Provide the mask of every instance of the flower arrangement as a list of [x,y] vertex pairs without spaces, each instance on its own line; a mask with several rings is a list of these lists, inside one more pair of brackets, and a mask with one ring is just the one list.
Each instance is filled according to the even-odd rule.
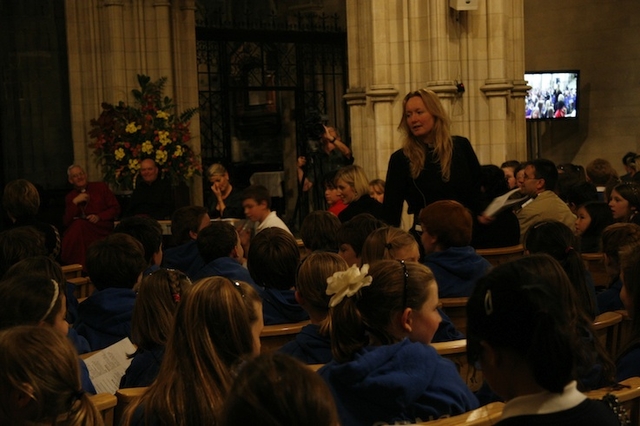
[[189,127],[189,119],[197,112],[197,108],[191,108],[178,115],[173,112],[175,106],[169,97],[162,97],[166,76],[152,82],[150,76],[138,75],[140,90],[131,90],[135,100],[135,106],[127,105],[121,100],[116,106],[105,102],[101,105],[103,110],[99,117],[90,121],[92,128],[88,135],[95,140],[90,143],[102,171],[104,181],[122,189],[133,189],[139,172],[141,161],[148,158],[153,159],[157,164],[163,177],[170,179],[173,185],[177,185],[181,182],[189,182],[194,175],[201,175],[202,164],[187,143],[191,138]]

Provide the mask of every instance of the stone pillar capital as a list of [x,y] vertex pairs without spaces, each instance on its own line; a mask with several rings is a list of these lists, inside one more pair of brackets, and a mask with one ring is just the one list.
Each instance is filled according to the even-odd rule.
[[485,96],[490,97],[509,96],[514,86],[512,82],[508,80],[504,79],[486,79],[484,85],[480,87],[480,91],[484,92]]
[[366,92],[366,96],[373,102],[390,102],[394,101],[397,96],[399,92],[393,85],[371,85]]
[[343,97],[348,106],[366,105],[366,89],[363,87],[352,87],[347,89],[347,93]]

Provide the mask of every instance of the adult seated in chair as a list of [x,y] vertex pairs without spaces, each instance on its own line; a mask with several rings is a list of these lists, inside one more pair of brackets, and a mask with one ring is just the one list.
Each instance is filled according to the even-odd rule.
[[207,176],[210,183],[211,192],[208,196],[207,204],[210,217],[215,219],[220,218],[245,218],[244,211],[242,204],[242,191],[236,187],[231,185],[227,169],[219,163],[214,163],[207,170]]
[[169,218],[174,210],[173,192],[170,181],[159,176],[159,170],[158,166],[152,158],[142,159],[139,177],[142,179],[137,179],[137,184],[132,194],[129,206],[124,216],[147,215],[159,220]]
[[175,246],[164,251],[162,263],[163,267],[177,269],[191,277],[206,265],[200,254],[196,242],[199,232],[204,228],[210,225],[211,221],[206,208],[201,206],[188,206],[177,209],[172,216],[171,230]]
[[112,232],[114,225],[114,220],[120,213],[120,206],[114,194],[104,182],[88,182],[86,172],[79,165],[72,165],[67,170],[69,183],[73,185],[73,189],[65,196],[65,210],[63,218],[63,225],[66,229],[63,234],[61,252],[61,259],[63,264],[79,264],[84,266],[86,262],[86,249],[94,242],[104,238]]
[[521,242],[528,228],[536,223],[547,220],[555,220],[563,223],[573,230],[576,218],[564,201],[558,197],[554,191],[558,180],[558,171],[555,165],[552,161],[545,159],[537,159],[527,163],[524,170],[524,183],[521,192],[532,197],[532,199],[523,204],[522,208],[516,214],[520,223],[520,228]]

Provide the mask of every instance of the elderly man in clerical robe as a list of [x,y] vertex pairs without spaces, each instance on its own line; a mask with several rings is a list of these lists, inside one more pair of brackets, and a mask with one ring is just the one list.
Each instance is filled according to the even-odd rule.
[[67,169],[69,182],[74,186],[65,198],[65,210],[63,218],[63,224],[66,229],[63,235],[61,257],[63,264],[77,264],[85,265],[86,249],[94,242],[104,238],[111,233],[114,227],[114,219],[120,214],[120,206],[114,194],[104,182],[88,182],[86,172],[79,165],[72,165]]

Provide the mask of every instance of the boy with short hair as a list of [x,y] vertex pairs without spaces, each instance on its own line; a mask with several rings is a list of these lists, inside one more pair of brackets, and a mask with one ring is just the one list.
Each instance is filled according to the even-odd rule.
[[146,266],[142,244],[132,236],[122,233],[116,233],[92,244],[87,251],[87,270],[91,281],[97,290],[78,306],[78,321],[75,328],[79,334],[87,339],[92,351],[102,349],[115,343],[126,337],[130,337],[131,331],[131,318],[136,295],[132,288],[139,281]]
[[172,216],[171,227],[172,235],[176,246],[165,250],[162,263],[166,267],[180,270],[191,278],[201,269],[206,265],[200,254],[198,249],[196,240],[200,231],[211,224],[207,209],[202,206],[187,206],[177,209]]
[[241,264],[244,254],[237,231],[231,224],[221,221],[216,221],[204,228],[199,232],[196,240],[199,253],[205,263],[204,267],[194,274],[194,280],[214,276],[220,276],[225,277],[233,281],[245,281],[258,289],[248,271]]
[[255,231],[256,234],[269,227],[274,227],[282,229],[291,234],[291,232],[284,222],[278,217],[276,212],[271,210],[271,197],[267,188],[262,185],[251,185],[244,190],[242,194],[242,203],[245,215],[251,221],[256,222]]
[[341,224],[337,231],[338,249],[338,253],[347,263],[350,266],[354,265],[361,266],[361,253],[364,242],[371,232],[379,228],[386,226],[385,223],[368,213],[362,213],[355,216],[347,222]]
[[162,228],[157,220],[153,218],[144,216],[134,216],[125,218],[114,228],[114,233],[123,233],[131,236],[137,240],[142,244],[144,251],[144,258],[147,263],[147,267],[143,274],[147,275],[158,270],[162,260],[162,247],[163,237]]
[[247,265],[252,278],[259,286],[259,292],[263,300],[264,325],[300,322],[309,319],[307,312],[298,304],[295,298],[295,284],[300,255],[296,241],[291,234],[279,228],[272,227],[264,230],[255,236],[251,243],[247,258]]

